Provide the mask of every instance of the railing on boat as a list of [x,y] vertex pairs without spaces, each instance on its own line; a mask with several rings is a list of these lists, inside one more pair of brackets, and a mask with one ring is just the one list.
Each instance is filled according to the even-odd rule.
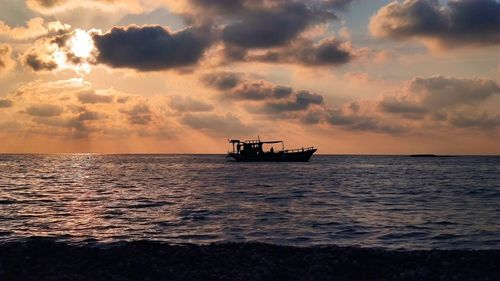
[[307,151],[314,150],[314,147],[306,147],[308,148],[295,149],[285,150],[282,152],[287,153],[303,152]]

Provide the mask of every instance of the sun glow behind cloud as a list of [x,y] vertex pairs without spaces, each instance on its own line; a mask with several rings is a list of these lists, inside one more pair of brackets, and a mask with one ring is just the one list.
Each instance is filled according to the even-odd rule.
[[90,35],[85,31],[80,29],[76,29],[74,34],[73,36],[69,41],[69,45],[71,50],[74,55],[80,58],[84,58],[86,59],[90,57],[95,47],[94,48],[94,43]]
[[59,33],[55,35],[49,35],[35,42],[35,46],[29,50],[24,55],[24,61],[26,65],[37,71],[43,70],[57,72],[63,70],[72,70],[78,73],[89,73],[91,69],[91,65],[95,62],[96,58],[97,52],[92,35],[100,33],[102,31],[93,29],[88,31],[80,29],[68,30],[63,33]]

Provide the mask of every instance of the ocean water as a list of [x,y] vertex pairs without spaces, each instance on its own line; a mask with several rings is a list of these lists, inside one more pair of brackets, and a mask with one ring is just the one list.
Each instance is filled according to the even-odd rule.
[[154,240],[172,243],[196,243],[257,241],[276,244],[302,246],[327,245],[374,247],[393,249],[500,249],[500,157],[461,157],[415,158],[400,156],[331,156],[315,155],[309,163],[242,163],[230,162],[222,155],[120,155],[67,154],[63,155],[0,155],[0,242],[21,240],[31,236],[47,236],[70,243],[109,242],[137,240]]

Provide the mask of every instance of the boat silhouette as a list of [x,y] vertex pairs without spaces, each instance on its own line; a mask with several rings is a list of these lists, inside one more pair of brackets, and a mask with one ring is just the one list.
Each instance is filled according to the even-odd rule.
[[[227,157],[240,162],[257,162],[261,161],[280,162],[308,162],[317,149],[313,147],[285,150],[284,143],[282,140],[278,141],[261,141],[259,137],[257,140],[249,140],[241,141],[237,139],[228,140],[232,145],[232,151],[228,151]],[[262,147],[266,144],[270,145],[275,144],[281,144],[281,151],[275,151],[273,147],[268,151],[264,151]]]

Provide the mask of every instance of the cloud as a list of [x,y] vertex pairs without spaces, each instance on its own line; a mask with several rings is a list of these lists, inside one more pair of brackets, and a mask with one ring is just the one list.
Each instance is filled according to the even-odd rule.
[[[104,89],[93,89],[91,84],[81,78],[56,81],[35,80],[21,86],[8,94],[5,99],[12,101],[10,108],[0,109],[0,123],[16,122],[22,125],[2,133],[16,134],[28,140],[33,137],[44,138],[64,144],[65,140],[77,138],[93,139],[98,143],[115,142],[117,138],[134,141],[146,138],[162,139],[176,135],[179,130],[175,127],[180,125],[176,118],[180,115],[169,114],[167,105],[168,97],[161,95],[154,95],[143,97],[117,91],[112,88]],[[123,103],[88,103],[82,104],[78,99],[79,94],[86,92],[100,96],[110,96],[115,100],[121,97],[127,97],[127,101]]]
[[6,37],[10,39],[19,40],[23,40],[36,38],[45,35],[53,33],[57,33],[64,30],[67,30],[71,27],[58,21],[47,22],[42,18],[38,17],[30,19],[26,24],[26,27],[21,26],[13,27],[9,26],[4,22],[0,20],[0,37]]
[[22,129],[22,124],[16,121],[10,120],[6,121],[0,121],[0,132],[3,133],[15,133]]
[[64,4],[68,2],[68,0],[28,0],[27,3],[30,7],[30,5],[42,7],[47,8],[49,8]]
[[152,112],[148,104],[143,103],[140,104],[134,105],[134,106],[128,109],[122,109],[119,111],[127,116],[130,124],[135,125],[146,125],[153,121],[152,114]]
[[279,49],[269,51],[263,54],[257,54],[255,55],[249,54],[243,57],[242,60],[251,61],[261,61],[279,63],[287,63],[300,64],[308,66],[323,66],[340,65],[348,63],[356,56],[356,52],[348,42],[342,42],[334,37],[330,37],[315,43],[309,40],[298,40],[289,46]]
[[86,111],[86,109],[82,108],[78,116],[38,116],[33,119],[34,123],[45,125],[53,128],[48,130],[52,130],[55,128],[61,128],[68,131],[71,138],[88,138],[90,133],[93,131],[96,131],[95,128],[89,127],[86,122],[100,120],[106,118],[106,116],[97,112]]
[[229,113],[225,115],[220,115],[213,113],[205,113],[191,114],[192,113],[184,115],[181,119],[181,122],[186,125],[192,128],[212,135],[228,137],[233,136],[237,136],[254,134],[255,130],[253,127],[246,125],[237,117]]
[[408,82],[406,88],[400,93],[385,95],[379,104],[381,110],[388,113],[419,115],[424,115],[429,112],[452,108],[477,105],[491,97],[500,93],[500,86],[491,80],[476,78],[474,79],[438,76],[427,78],[414,78]]
[[383,112],[395,114],[400,114],[403,118],[416,119],[422,118],[430,111],[422,105],[416,103],[403,100],[399,100],[394,98],[386,98],[380,102],[379,105],[380,108]]
[[169,104],[170,108],[171,108],[179,112],[203,112],[210,111],[214,108],[213,107],[212,105],[200,100],[196,100],[192,98],[188,97],[177,96],[173,96],[170,100]]
[[115,100],[113,96],[103,95],[96,94],[94,90],[85,90],[80,92],[76,93],[78,99],[81,103],[86,104],[107,103],[111,103]]
[[[485,79],[476,78],[474,79],[438,76],[427,78],[415,78],[409,81],[404,89],[395,93],[384,95],[378,103],[378,108],[381,112],[401,117],[407,119],[438,122],[444,122],[449,126],[461,128],[471,128],[473,127],[486,129],[494,126],[498,120],[497,116],[493,118],[489,118],[487,113],[483,109],[490,98],[500,93],[500,88],[494,81]],[[483,112],[480,115],[476,114],[477,110]]]
[[409,131],[409,129],[401,125],[397,124],[384,123],[374,116],[363,115],[356,112],[347,112],[341,109],[334,109],[329,111],[327,117],[327,121],[330,125],[335,126],[340,126],[347,130],[354,131],[367,131],[379,133],[390,134],[398,134],[405,133]]
[[199,61],[207,48],[211,45],[211,31],[209,27],[197,28],[191,27],[176,32],[172,32],[160,26],[130,26],[126,27],[115,27],[108,32],[102,35],[97,34],[93,36],[98,53],[97,62],[106,64],[112,67],[121,68],[131,68],[142,71],[150,71],[163,70],[193,65]]
[[202,80],[206,85],[219,91],[223,94],[220,96],[227,100],[240,101],[261,101],[287,98],[292,96],[293,88],[285,86],[277,85],[261,80],[253,80],[250,76],[236,73],[226,72],[216,72],[207,75],[202,78]]
[[4,44],[0,44],[0,75],[6,73],[10,70],[15,66],[15,62],[12,58],[12,49],[10,45]]
[[86,109],[82,109],[77,118],[80,121],[92,121],[101,120],[107,118],[107,115],[99,112],[93,111],[89,111]]
[[26,113],[32,116],[43,117],[52,117],[61,115],[63,112],[63,108],[59,107],[60,106],[49,104],[39,104],[37,105],[33,105],[27,108],[26,107],[25,113]]
[[500,93],[500,86],[492,80],[476,78],[475,79],[435,76],[436,77],[424,78],[415,78],[410,81],[409,89],[413,94],[419,98],[423,105],[433,109],[458,105],[478,103],[487,99],[492,96]]
[[[76,71],[84,70],[88,70],[89,63],[93,62],[94,58],[92,54],[92,45],[91,34],[95,32],[94,30],[88,31],[89,32],[78,29],[73,30],[60,30],[56,33],[43,36],[36,40],[31,48],[27,49],[20,57],[23,64],[29,67],[35,71],[47,71],[67,69],[72,69]],[[83,50],[81,45],[75,45],[77,40],[83,40],[88,40],[79,44],[85,44]]]
[[487,112],[484,112],[480,114],[463,113],[459,113],[451,118],[450,122],[453,126],[461,128],[479,128],[489,130],[497,128],[500,128],[500,115],[498,114],[492,117],[489,116]]
[[447,5],[440,5],[438,0],[405,0],[404,2],[394,1],[383,7],[370,19],[369,28],[373,36],[383,38],[390,38],[401,40],[416,38],[421,39],[431,47],[435,45],[442,48],[450,48],[466,46],[487,46],[500,44],[500,2],[493,0],[463,0],[447,1]]
[[339,9],[345,9],[355,0],[323,0],[323,4],[328,7]]
[[319,10],[300,2],[288,2],[285,4],[279,5],[273,9],[261,9],[249,11],[239,21],[226,25],[222,31],[222,40],[227,44],[243,48],[266,48],[282,46],[288,43],[302,32],[312,25],[337,18],[334,14],[327,11]]
[[28,66],[32,68],[35,71],[49,70],[48,71],[57,69],[58,65],[52,58],[45,56],[38,55],[37,53],[27,53],[23,58],[23,63]]
[[341,65],[351,61],[354,57],[355,50],[351,47],[350,43],[342,42],[333,37],[329,37],[318,42],[313,36],[312,30],[319,30],[326,31],[326,24],[337,19],[334,9],[345,8],[352,1],[346,0],[318,0],[304,1],[282,0],[258,0],[254,1],[242,0],[233,1],[219,0],[212,1],[200,0],[190,0],[193,10],[185,12],[198,18],[208,17],[214,22],[222,23],[219,27],[223,53],[223,62],[246,62],[259,61],[273,63],[288,63],[312,66]]
[[220,91],[229,90],[236,87],[240,82],[240,75],[236,73],[228,72],[214,72],[216,73],[209,74],[205,76],[204,76],[202,80],[208,85],[215,88]]
[[286,119],[295,119],[299,118],[312,119],[312,116],[301,116],[309,114],[308,110],[315,106],[323,106],[323,96],[307,91],[296,91],[291,87],[280,85],[276,85],[267,81],[255,79],[250,75],[223,72],[209,74],[202,78],[206,85],[219,91],[220,93],[219,98],[239,104],[246,111],[253,114],[263,114]]
[[246,3],[251,1],[245,0],[189,0],[190,4],[196,7],[202,11],[212,13],[224,14],[239,13],[246,9]]
[[238,88],[236,88],[232,91],[225,91],[225,97],[229,99],[236,100],[254,100],[258,101],[261,100],[280,99],[289,97],[292,93],[293,89],[289,87],[277,85],[274,85],[264,81],[245,81],[240,84]]
[[0,109],[4,108],[8,108],[12,107],[13,103],[11,100],[7,99],[0,99]]
[[152,1],[130,0],[88,0],[84,1],[74,0],[27,0],[26,3],[29,8],[39,13],[46,14],[59,14],[67,10],[73,10],[79,8],[94,9],[98,9],[115,12],[121,10],[136,13],[144,12],[145,9],[160,6],[163,1]]
[[[220,97],[229,101],[241,102],[246,103],[251,102],[252,104],[243,105],[246,111],[259,114],[280,114],[301,111],[305,111],[313,105],[321,105],[323,102],[323,96],[305,91],[296,91],[292,88],[287,86],[276,85],[266,81],[253,79],[249,76],[238,75],[234,73],[221,72],[207,75],[203,79],[206,85],[216,89],[221,92]],[[230,87],[227,86],[229,80]]]
[[186,0],[190,5],[185,6],[183,12],[188,14],[193,17],[195,16],[202,17],[209,17],[240,18],[245,15],[261,11],[278,11],[294,5],[303,6],[316,11],[326,11],[331,12],[334,10],[343,10],[349,6],[354,0]]
[[[208,18],[218,15],[215,19],[205,22],[200,19],[187,22],[193,25],[175,32],[158,25],[135,26],[135,25],[114,27],[104,34],[98,30],[85,31],[77,29],[71,30],[69,26],[56,22],[45,24],[43,18],[33,19],[30,29],[40,35],[34,45],[21,55],[23,64],[36,71],[48,71],[70,69],[87,72],[92,64],[104,64],[114,68],[128,68],[140,71],[157,71],[192,67],[202,60],[206,52],[213,46],[222,47],[227,61],[264,61],[278,63],[289,63],[313,66],[336,65],[348,63],[357,55],[349,42],[343,42],[333,37],[329,37],[319,41],[308,38],[307,30],[325,25],[328,21],[336,19],[329,2],[321,1],[306,2],[269,0],[264,1],[184,1],[184,5],[197,7],[201,10],[186,10],[187,15],[195,15],[202,10],[206,13],[215,13]],[[79,55],[82,45],[75,47],[75,39],[86,40],[82,37],[90,37],[91,44],[85,44],[94,49],[85,55]],[[62,7],[75,1],[33,1],[44,7]],[[111,4],[116,1],[97,0],[92,2]],[[263,55],[252,51],[267,51]]]
[[316,94],[311,93],[307,91],[300,91],[294,95],[293,100],[284,102],[276,101],[267,102],[259,108],[257,108],[256,112],[264,113],[269,114],[275,114],[286,113],[296,111],[304,111],[308,109],[313,105],[319,105],[323,104],[323,96]]

